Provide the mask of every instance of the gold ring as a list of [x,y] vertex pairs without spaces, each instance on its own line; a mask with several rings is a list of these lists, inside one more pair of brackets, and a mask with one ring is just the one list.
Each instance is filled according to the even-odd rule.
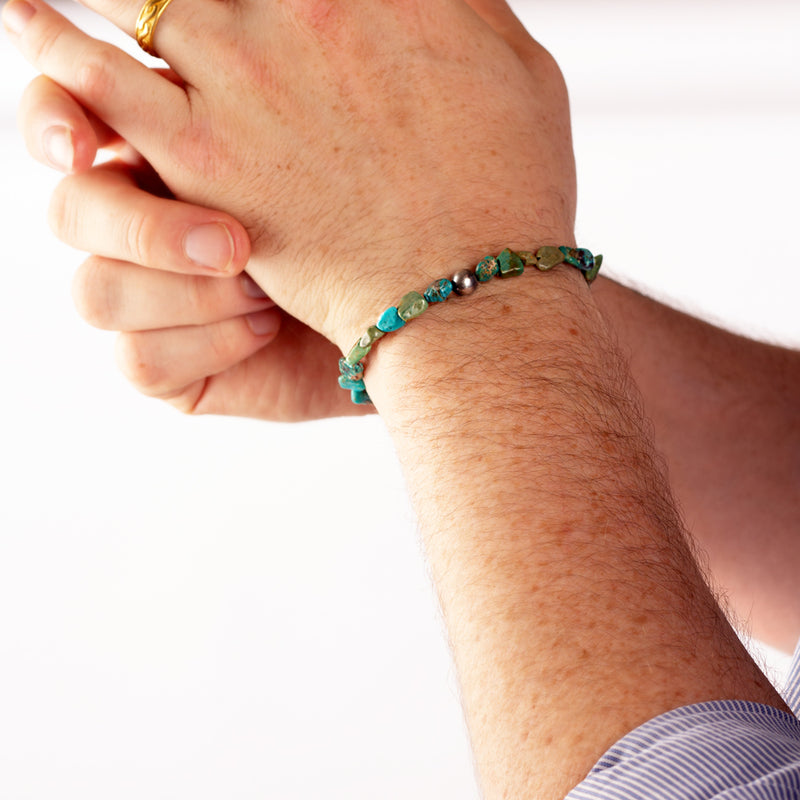
[[140,12],[136,25],[136,39],[139,46],[147,53],[156,57],[159,57],[153,45],[153,39],[156,27],[162,15],[172,0],[147,0]]

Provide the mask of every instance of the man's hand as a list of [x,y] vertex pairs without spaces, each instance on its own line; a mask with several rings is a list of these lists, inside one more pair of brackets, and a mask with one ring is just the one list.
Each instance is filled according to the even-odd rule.
[[[176,73],[167,76],[80,32],[40,0],[17,0],[5,6],[4,17],[13,39],[25,55],[142,155],[176,197],[228,212],[243,223],[254,245],[248,272],[282,308],[345,350],[394,294],[389,290],[399,279],[414,286],[508,245],[526,249],[538,243],[570,243],[575,205],[575,184],[567,96],[560,72],[550,56],[526,34],[503,4],[475,3],[492,12],[499,33],[465,3],[448,0],[364,3],[304,0],[239,7],[214,2],[171,5],[159,24],[155,45]],[[89,5],[130,33],[134,27],[140,3],[94,0]]]
[[[71,174],[58,186],[51,203],[50,220],[55,233],[68,244],[94,254],[78,269],[74,281],[74,299],[79,312],[92,326],[120,332],[117,355],[121,370],[141,392],[164,399],[184,412],[237,415],[272,420],[299,420],[366,412],[353,406],[336,384],[337,349],[322,337],[282,312],[244,270],[250,255],[250,239],[241,224],[229,215],[166,197],[157,177],[136,151],[50,79],[41,76],[29,85],[20,107],[19,122],[30,153],[43,163]],[[93,167],[99,149],[112,151],[115,160]]]

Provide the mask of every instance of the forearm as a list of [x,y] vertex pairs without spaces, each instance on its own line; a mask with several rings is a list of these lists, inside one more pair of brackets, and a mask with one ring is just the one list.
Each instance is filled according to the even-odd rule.
[[712,573],[728,594],[735,614],[743,621],[751,622],[755,635],[790,652],[800,634],[800,610],[796,590],[800,553],[800,495],[800,417],[797,413],[797,399],[800,395],[800,353],[744,339],[656,302],[610,281],[598,280],[593,294],[625,351],[630,354],[632,373],[642,394],[647,415],[654,423],[657,446],[667,459],[671,482],[690,530],[708,556]]
[[564,273],[526,276],[430,313],[380,344],[367,385],[395,440],[408,479],[449,630],[486,797],[561,797],[580,780],[608,745],[635,726],[665,710],[696,701],[730,697],[780,704],[778,697],[742,649],[698,571],[655,461],[627,375],[592,299],[579,277]]

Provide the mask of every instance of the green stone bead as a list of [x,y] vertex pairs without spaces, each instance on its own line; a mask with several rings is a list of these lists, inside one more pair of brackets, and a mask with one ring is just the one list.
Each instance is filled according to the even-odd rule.
[[504,278],[520,275],[524,272],[525,264],[518,254],[509,249],[505,249],[499,254],[498,259],[500,272],[500,276]]
[[371,326],[362,336],[359,341],[359,345],[366,348],[371,348],[376,341],[386,335],[386,331],[382,331],[376,326]]
[[475,269],[475,275],[478,281],[482,283],[487,282],[500,273],[500,265],[498,259],[492,256],[487,256],[478,263]]
[[564,262],[564,255],[558,247],[544,246],[538,250],[536,254],[538,261],[537,266],[539,270],[544,271],[548,270]]
[[402,320],[406,322],[423,314],[429,306],[427,301],[419,292],[413,291],[406,294],[401,300],[397,307],[399,316]]
[[373,404],[366,390],[353,390],[351,393],[351,400],[354,404],[358,405],[365,404]]
[[370,351],[371,347],[363,347],[361,344],[361,339],[351,349],[345,358],[346,364],[354,365],[363,360],[367,356]]
[[538,266],[538,261],[537,257],[532,251],[519,251],[517,254],[522,260],[525,266]]

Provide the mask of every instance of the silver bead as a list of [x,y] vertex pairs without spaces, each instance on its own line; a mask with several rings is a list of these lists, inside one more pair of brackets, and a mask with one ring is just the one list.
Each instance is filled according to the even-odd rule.
[[469,295],[475,292],[478,287],[478,281],[474,273],[467,269],[462,269],[454,274],[450,279],[453,284],[454,290],[458,295],[462,296]]

